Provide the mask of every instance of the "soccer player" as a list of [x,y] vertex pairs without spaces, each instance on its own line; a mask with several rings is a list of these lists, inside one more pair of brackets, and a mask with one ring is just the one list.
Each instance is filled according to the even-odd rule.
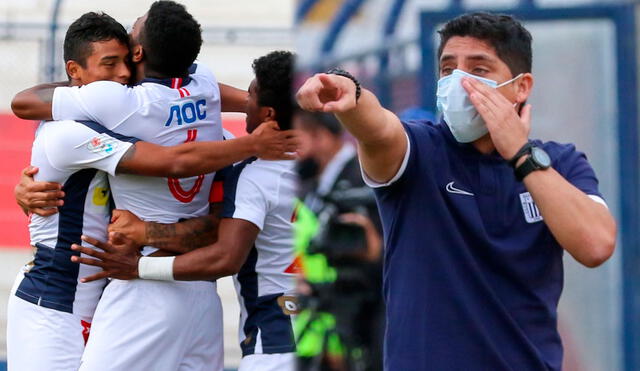
[[[103,268],[104,272],[91,276],[86,280],[101,279],[109,276],[125,279],[138,278],[169,281],[214,279],[234,274],[241,309],[240,340],[243,356],[240,366],[241,371],[293,370],[295,362],[295,345],[290,316],[298,311],[294,295],[294,277],[296,270],[294,259],[292,226],[296,178],[294,161],[268,161],[252,158],[233,167],[225,179],[224,204],[216,243],[175,257],[139,257],[135,241],[130,241],[123,250],[89,237],[85,239],[105,249],[105,253],[78,246],[74,247],[104,261],[87,258],[73,260]],[[269,120],[276,120],[282,128],[290,126],[293,105],[290,93],[293,71],[293,55],[287,52],[276,51],[255,60],[253,66],[256,76],[250,85],[247,106],[247,131],[252,132]],[[135,221],[138,237],[151,229],[168,236],[175,226]],[[183,236],[174,232],[174,239],[164,239],[163,243],[180,244]]]
[[[256,136],[247,143],[241,144],[242,139],[232,141],[188,143],[172,147],[165,147],[116,134],[93,122],[60,121],[43,123],[38,129],[32,152],[32,163],[42,169],[36,178],[63,183],[66,195],[59,214],[42,217],[35,214],[30,221],[31,244],[36,248],[35,260],[19,272],[9,301],[7,341],[9,366],[11,370],[77,369],[90,329],[92,316],[107,280],[84,284],[78,282],[78,276],[85,276],[89,270],[68,262],[70,256],[76,254],[70,250],[70,244],[80,241],[81,233],[94,233],[105,236],[110,214],[107,173],[133,173],[143,175],[183,177],[214,171],[253,154],[251,148],[270,146],[266,155],[282,158],[274,149],[280,147],[276,141],[266,142]],[[124,28],[107,14],[86,13],[70,26],[65,37],[65,62],[71,85],[77,86],[104,79],[126,84],[130,76],[128,62],[128,37]]]
[[[160,1],[153,4],[147,13],[136,21],[131,35],[133,60],[140,82],[132,89],[108,82],[99,82],[80,88],[40,88],[44,117],[95,120],[111,130],[159,144],[168,145],[200,140],[222,139],[220,120],[220,93],[214,75],[201,65],[191,66],[201,46],[201,32],[198,24],[183,6],[170,1]],[[152,281],[126,281],[114,280],[105,290],[95,313],[91,337],[84,351],[82,369],[154,369],[160,365],[170,370],[184,367],[222,369],[222,344],[220,303],[213,282],[172,283]],[[186,179],[164,179],[122,175],[109,177],[116,206],[131,211],[145,220],[170,223],[207,214],[209,207],[208,199],[213,173]],[[142,253],[149,255],[158,250],[147,245]],[[53,101],[46,103],[46,92]]]

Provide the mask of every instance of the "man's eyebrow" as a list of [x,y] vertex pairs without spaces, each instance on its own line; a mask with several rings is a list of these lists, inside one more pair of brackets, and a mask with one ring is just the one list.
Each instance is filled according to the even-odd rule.
[[454,55],[450,54],[443,54],[440,59],[440,63],[443,63],[452,60],[456,59],[456,57]]
[[493,63],[495,63],[497,59],[487,54],[473,54],[475,55],[470,55],[465,57],[466,59],[478,61],[483,61]]
[[105,56],[100,59],[100,61],[108,61],[115,60],[119,59],[119,56],[113,55],[108,55],[110,56]]
[[[483,54],[476,54],[465,56],[464,58],[468,60],[483,61],[493,63],[497,62],[495,58],[487,54],[481,53]],[[444,63],[456,59],[456,56],[452,54],[443,54],[440,59],[440,63]]]

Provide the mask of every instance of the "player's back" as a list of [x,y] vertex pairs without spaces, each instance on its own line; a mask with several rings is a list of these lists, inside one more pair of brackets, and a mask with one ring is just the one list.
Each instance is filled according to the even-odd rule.
[[[220,112],[220,94],[217,82],[212,73],[202,66],[194,65],[189,76],[183,79],[145,79],[131,89],[113,82],[101,81],[79,88],[56,89],[53,102],[53,113],[55,118],[68,117],[93,120],[116,132],[161,145],[175,145],[191,141],[222,140],[222,128]],[[127,175],[122,174],[109,179],[117,208],[129,210],[144,220],[168,223],[208,214],[208,197],[214,173],[183,179],[173,179]]]

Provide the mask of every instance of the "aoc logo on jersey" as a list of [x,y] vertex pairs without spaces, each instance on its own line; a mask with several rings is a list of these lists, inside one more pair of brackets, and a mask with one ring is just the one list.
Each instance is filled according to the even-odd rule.
[[100,187],[96,187],[94,190],[92,200],[95,205],[100,206],[106,206],[108,202],[109,198],[109,190],[108,188]]
[[116,139],[106,134],[101,134],[98,136],[94,137],[88,142],[86,147],[90,152],[94,153],[98,153],[111,154],[117,147],[118,143]]
[[181,125],[184,123],[189,124],[194,122],[197,120],[202,120],[206,118],[206,101],[202,99],[195,102],[188,100],[172,106],[170,108],[169,117],[164,126],[167,127],[174,123]]

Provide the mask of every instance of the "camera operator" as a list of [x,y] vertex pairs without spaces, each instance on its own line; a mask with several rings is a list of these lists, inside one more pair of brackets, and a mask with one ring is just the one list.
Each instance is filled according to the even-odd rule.
[[304,323],[299,343],[304,353],[305,335],[316,336],[316,351],[299,354],[302,370],[381,370],[381,349],[384,320],[381,293],[381,265],[382,242],[380,222],[372,190],[364,185],[355,146],[345,138],[342,127],[333,115],[301,111],[294,119],[294,127],[300,130],[301,144],[298,151],[300,158],[298,165],[298,173],[300,177],[300,198],[317,221],[317,229],[305,249],[304,280],[300,290],[306,298],[308,313],[299,317]]

